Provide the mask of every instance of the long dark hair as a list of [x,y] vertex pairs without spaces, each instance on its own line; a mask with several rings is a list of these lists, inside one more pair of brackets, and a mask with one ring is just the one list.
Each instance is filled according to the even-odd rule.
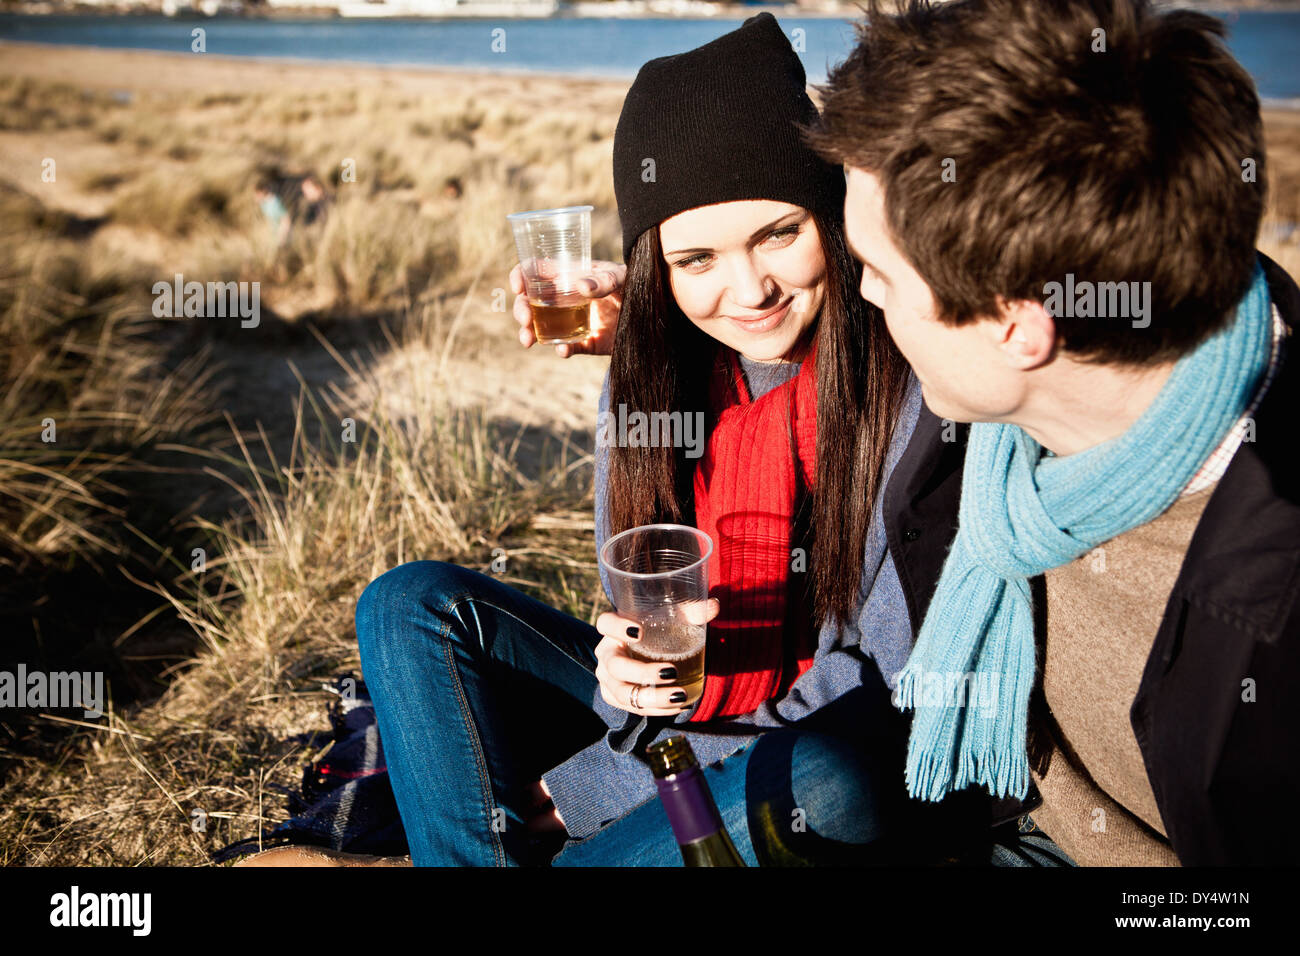
[[[885,463],[910,369],[889,336],[882,313],[858,294],[858,266],[847,248],[841,219],[810,210],[820,235],[827,269],[826,291],[816,324],[817,430],[815,482],[810,496],[804,496],[792,539],[810,543],[807,581],[815,623],[819,626],[831,616],[846,622],[857,605],[867,536],[876,498],[883,488]],[[671,291],[657,227],[641,233],[630,255],[610,367],[610,409],[624,405],[629,413],[708,410],[711,377],[728,367],[726,347],[699,329],[681,312]],[[616,442],[610,449],[608,515],[611,534],[639,525],[658,522],[694,523],[693,480],[697,460],[686,457],[687,449],[670,447],[628,447]]]

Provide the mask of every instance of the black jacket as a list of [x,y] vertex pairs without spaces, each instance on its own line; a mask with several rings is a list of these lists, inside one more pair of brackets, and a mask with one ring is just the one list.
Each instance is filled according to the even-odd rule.
[[[1129,714],[1172,848],[1183,865],[1292,864],[1300,857],[1300,664],[1300,453],[1300,373],[1292,334],[1283,361],[1255,416],[1255,441],[1242,443],[1208,501],[1175,582]],[[923,406],[912,440],[891,477],[883,501],[887,538],[916,635],[955,534],[968,425],[947,426]],[[1272,260],[1262,257],[1273,302],[1292,333],[1300,319],[1300,289]],[[1032,789],[1026,802],[997,801],[995,815],[1001,819],[1032,807],[1038,798]],[[1039,598],[1043,593],[1041,577],[1032,582]]]

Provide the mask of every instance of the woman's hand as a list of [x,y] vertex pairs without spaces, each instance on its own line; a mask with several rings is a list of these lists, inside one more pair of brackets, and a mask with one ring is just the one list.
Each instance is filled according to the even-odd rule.
[[[639,640],[639,627],[635,621],[607,611],[598,618],[596,628],[603,636],[596,649],[597,665],[595,673],[600,683],[602,697],[608,704],[645,716],[665,716],[676,715],[692,705],[671,702],[670,696],[679,689],[673,685],[677,675],[664,676],[663,670],[673,666],[666,662],[646,662],[630,656],[627,646]],[[564,821],[554,805],[544,781],[539,780],[526,787],[525,794],[530,805],[526,825],[533,832],[554,832],[565,830]],[[703,625],[714,619],[721,609],[716,598],[685,606],[684,613],[688,623]],[[630,694],[639,686],[638,708],[630,706]]]
[[[640,639],[637,621],[607,611],[597,619],[596,628],[603,636],[595,650],[598,663],[595,672],[600,684],[602,698],[610,705],[644,716],[670,716],[678,714],[693,705],[670,700],[677,691],[675,666],[669,662],[647,662],[632,656],[628,648]],[[719,605],[717,599],[709,599],[692,608],[688,606],[686,616],[690,623],[703,625],[718,615]],[[638,686],[637,707],[631,706],[631,694]]]
[[536,832],[554,832],[566,829],[564,821],[554,805],[544,781],[540,780],[526,787],[526,794],[532,805],[531,814],[526,823],[527,829]]
[[[611,355],[613,338],[622,302],[622,290],[626,275],[626,265],[597,260],[592,262],[592,273],[579,283],[579,291],[595,300],[595,308],[591,310],[591,333],[587,339],[572,343],[562,343],[555,346],[557,354],[564,358],[581,353],[603,355]],[[515,264],[509,275],[510,289],[517,294],[513,306],[513,315],[520,328],[518,335],[520,343],[526,348],[531,347],[536,341],[532,325],[521,265]]]

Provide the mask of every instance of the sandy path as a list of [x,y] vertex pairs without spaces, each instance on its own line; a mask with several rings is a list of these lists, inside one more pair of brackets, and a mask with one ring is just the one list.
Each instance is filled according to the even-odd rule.
[[303,90],[313,92],[340,87],[389,90],[395,93],[428,93],[451,87],[488,98],[510,98],[519,105],[553,108],[560,103],[579,108],[592,105],[592,100],[614,104],[615,115],[629,84],[625,81],[594,78],[570,78],[540,74],[524,75],[428,68],[384,67],[346,63],[320,63],[185,53],[172,53],[0,42],[2,72],[76,84],[96,90],[152,90],[252,92],[271,90]]

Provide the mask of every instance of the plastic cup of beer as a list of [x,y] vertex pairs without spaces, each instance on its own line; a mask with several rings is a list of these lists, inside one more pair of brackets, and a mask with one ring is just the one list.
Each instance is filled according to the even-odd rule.
[[705,610],[708,597],[708,563],[714,547],[709,536],[696,528],[673,524],[653,524],[629,529],[606,540],[598,556],[619,615],[638,621],[640,628],[639,640],[627,643],[628,654],[643,661],[671,663],[677,670],[675,685],[686,692],[686,704],[696,702],[703,692],[706,637]]
[[512,228],[526,288],[534,334],[540,344],[556,344],[580,341],[587,338],[591,331],[590,317],[592,300],[579,291],[578,281],[591,274],[591,205],[582,205],[513,213],[506,216]]

